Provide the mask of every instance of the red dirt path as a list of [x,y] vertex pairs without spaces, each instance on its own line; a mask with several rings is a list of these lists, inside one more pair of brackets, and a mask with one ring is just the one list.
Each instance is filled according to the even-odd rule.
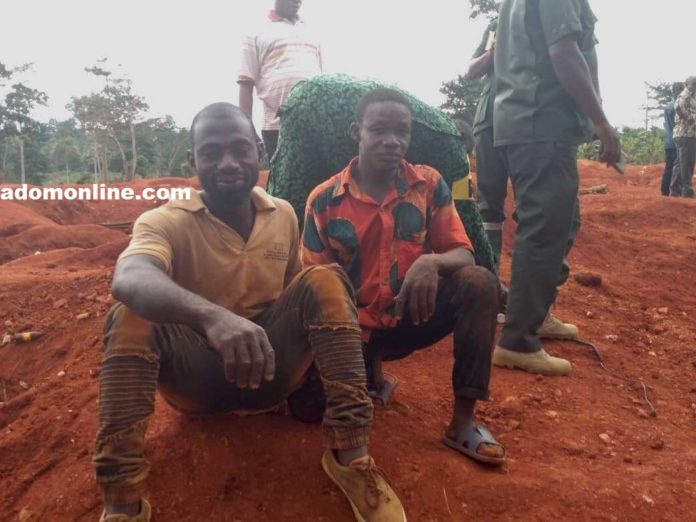
[[[452,404],[450,393],[451,341],[389,366],[402,379],[395,402],[387,409],[377,408],[372,453],[391,478],[412,521],[510,520],[603,520],[614,521],[693,520],[696,512],[696,379],[696,256],[696,202],[658,197],[661,167],[630,168],[625,178],[591,162],[582,164],[582,186],[608,183],[610,194],[582,197],[584,225],[571,258],[575,271],[592,271],[604,277],[604,287],[591,290],[572,281],[561,292],[556,314],[581,326],[583,336],[597,342],[610,365],[645,381],[660,416],[650,419],[636,389],[601,372],[588,349],[568,343],[549,342],[547,349],[574,361],[573,375],[563,379],[536,378],[522,373],[494,370],[491,402],[480,407],[480,415],[509,450],[508,464],[501,470],[487,470],[445,448],[439,441]],[[21,205],[0,203],[0,258],[29,237],[42,247],[13,250],[13,261],[0,265],[0,333],[40,328],[47,336],[33,343],[0,347],[0,450],[0,520],[15,520],[24,507],[42,521],[98,520],[100,503],[90,462],[95,430],[101,326],[110,303],[109,286],[114,259],[129,240],[125,234],[104,228],[91,235],[95,243],[84,244],[83,234],[61,234],[67,225],[128,221],[152,204]],[[159,401],[146,441],[152,469],[148,492],[157,520],[283,521],[351,521],[349,506],[320,469],[321,438],[318,427],[302,425],[281,414],[257,417],[186,420]],[[77,321],[74,316],[84,311],[91,313],[88,320]]]

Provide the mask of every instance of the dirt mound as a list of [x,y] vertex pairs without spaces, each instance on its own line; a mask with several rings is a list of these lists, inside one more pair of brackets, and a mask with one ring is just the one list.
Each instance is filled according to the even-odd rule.
[[102,244],[96,247],[86,249],[77,247],[60,249],[19,258],[2,266],[7,269],[19,271],[41,269],[46,269],[62,271],[68,270],[73,271],[106,267],[112,270],[119,255],[128,245],[130,237],[122,234],[116,239]]
[[20,204],[8,201],[4,201],[0,203],[0,238],[2,238],[18,234],[31,227],[37,225],[49,225],[56,224],[52,220]]
[[[696,423],[696,388],[692,377],[696,363],[696,267],[692,258],[696,247],[696,202],[659,197],[660,167],[630,167],[623,178],[598,164],[581,163],[581,186],[609,185],[608,194],[582,197],[583,227],[570,260],[575,270],[601,275],[603,285],[589,289],[572,280],[562,289],[555,314],[579,325],[583,336],[597,343],[610,367],[644,382],[659,415],[652,419],[636,384],[619,380],[602,371],[588,348],[569,343],[549,342],[544,346],[552,353],[572,359],[573,375],[563,379],[538,378],[517,372],[493,370],[492,401],[479,407],[480,417],[508,448],[509,461],[501,471],[477,466],[438,443],[451,409],[451,339],[388,367],[402,381],[391,406],[377,409],[371,452],[388,473],[412,521],[590,520],[624,521],[691,520],[696,509],[694,430]],[[14,520],[25,507],[40,521],[96,521],[102,508],[90,461],[94,441],[103,319],[111,303],[109,292],[113,261],[128,240],[124,237],[92,248],[68,248],[25,257],[0,266],[0,333],[41,328],[47,335],[33,343],[0,347],[0,507],[3,519]],[[300,424],[281,414],[246,418],[185,419],[159,400],[145,443],[153,467],[147,493],[160,520],[319,521],[351,520],[350,508],[320,468],[321,436],[319,427]],[[105,207],[91,215],[116,221],[135,209],[116,209],[113,218]],[[503,259],[504,276],[508,273],[510,258]],[[88,319],[75,318],[86,311]]]
[[60,226],[54,225],[36,225],[12,236],[0,238],[0,264],[22,257],[47,251],[73,247],[82,248],[92,248],[99,245],[124,238],[126,234],[97,225],[76,225]]

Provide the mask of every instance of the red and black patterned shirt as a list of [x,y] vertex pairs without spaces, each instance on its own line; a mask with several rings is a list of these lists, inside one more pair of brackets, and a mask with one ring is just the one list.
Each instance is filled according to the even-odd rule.
[[419,257],[428,253],[444,253],[460,247],[474,250],[454,206],[450,189],[439,173],[431,167],[404,162],[394,185],[381,204],[361,191],[351,174],[356,158],[342,171],[315,188],[308,198],[302,245],[302,261],[305,266],[338,263],[347,273],[356,292],[359,318],[364,340],[369,339],[370,330],[394,327],[398,321],[394,314],[394,301],[399,292],[406,272]]

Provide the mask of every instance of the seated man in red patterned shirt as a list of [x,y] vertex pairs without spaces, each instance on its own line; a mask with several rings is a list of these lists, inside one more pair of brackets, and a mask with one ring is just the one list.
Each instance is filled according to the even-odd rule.
[[404,159],[410,143],[413,116],[408,100],[396,90],[380,89],[366,94],[358,104],[357,121],[350,126],[351,134],[359,144],[359,154],[345,169],[317,187],[308,198],[301,256],[305,265],[337,263],[346,271],[356,292],[359,317],[372,384],[378,393],[385,384],[380,361],[402,359],[417,350],[429,347],[450,334],[454,333],[454,366],[452,376],[455,400],[453,416],[443,438],[445,444],[480,462],[498,465],[504,461],[506,452],[489,431],[475,422],[476,400],[487,400],[498,303],[498,283],[493,274],[474,264],[471,244],[454,206],[450,189],[438,172],[424,165],[411,165]]

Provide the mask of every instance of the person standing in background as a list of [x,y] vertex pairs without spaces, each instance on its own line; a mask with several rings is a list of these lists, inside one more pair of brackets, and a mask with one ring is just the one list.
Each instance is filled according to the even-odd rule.
[[665,168],[662,179],[661,188],[661,194],[664,196],[669,196],[672,177],[674,172],[679,172],[677,157],[677,151],[673,134],[676,114],[675,107],[676,98],[684,88],[684,84],[676,83],[672,85],[672,91],[674,99],[665,107],[664,112],[665,146]]
[[514,187],[518,227],[516,232],[505,324],[492,358],[494,365],[547,375],[567,375],[572,369],[569,361],[551,356],[543,351],[540,336],[570,339],[577,338],[578,327],[563,323],[549,314],[560,286],[566,281],[570,271],[564,260],[569,252],[580,225],[577,156],[579,144],[596,135],[602,143],[601,162],[608,164],[618,163],[621,157],[621,148],[617,133],[610,124],[601,106],[594,27],[596,19],[587,0],[503,0],[499,16],[494,57],[495,74],[494,139]]
[[258,98],[262,101],[264,110],[262,129],[262,136],[269,159],[273,156],[278,143],[280,120],[277,114],[279,107],[285,102],[293,87],[299,82],[323,73],[321,48],[317,40],[299,18],[299,11],[303,0],[275,0],[275,9],[269,13],[268,20],[258,33],[246,36],[243,41],[241,67],[237,80],[240,87],[239,106],[248,117],[252,119],[253,105],[253,91],[255,87]]
[[696,76],[692,76],[686,80],[684,89],[678,97],[675,103],[675,110],[676,114],[674,132],[674,138],[678,155],[678,167],[674,171],[670,188],[670,195],[676,197],[694,198],[694,192],[692,182],[696,160]]
[[494,147],[493,124],[493,105],[495,90],[494,54],[495,44],[495,35],[498,23],[496,18],[489,25],[484,33],[481,43],[475,52],[466,75],[467,80],[484,78],[482,93],[473,122],[473,129],[476,140],[475,150],[476,166],[477,201],[487,236],[493,250],[496,268],[499,268],[503,239],[503,228],[506,217],[504,210],[505,200],[507,195],[508,175],[500,154]]

